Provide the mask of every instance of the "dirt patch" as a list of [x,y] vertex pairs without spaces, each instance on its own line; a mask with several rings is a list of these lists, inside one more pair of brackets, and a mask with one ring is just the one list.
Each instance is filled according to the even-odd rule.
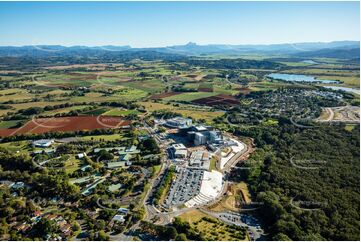
[[54,70],[64,70],[71,69],[82,68],[86,68],[90,70],[95,70],[99,69],[100,70],[104,70],[107,65],[105,64],[75,64],[73,65],[55,66],[50,67],[46,67],[43,69]]
[[213,106],[221,105],[232,106],[236,106],[240,104],[239,100],[232,96],[224,94],[219,94],[219,95],[203,98],[198,99],[191,101],[194,103],[202,105]]
[[360,123],[360,112],[359,107],[355,106],[345,106],[341,107],[324,108],[321,114],[321,116],[315,121],[324,122],[335,122],[356,123]]

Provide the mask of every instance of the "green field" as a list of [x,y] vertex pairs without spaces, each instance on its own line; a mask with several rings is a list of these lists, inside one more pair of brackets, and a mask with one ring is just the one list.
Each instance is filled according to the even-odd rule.
[[140,112],[136,110],[124,110],[117,108],[113,109],[112,109],[102,114],[102,115],[113,116],[124,116],[132,114],[138,115]]
[[187,92],[177,95],[168,97],[163,99],[163,100],[170,101],[185,101],[190,102],[197,99],[213,96],[218,94],[219,93],[207,92]]

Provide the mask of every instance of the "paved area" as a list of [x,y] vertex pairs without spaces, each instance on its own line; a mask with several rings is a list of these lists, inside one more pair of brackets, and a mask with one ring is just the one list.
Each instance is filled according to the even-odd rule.
[[170,207],[182,205],[194,197],[199,193],[201,186],[202,178],[205,170],[186,168],[178,168],[177,176],[175,181],[171,185],[168,195],[165,201],[165,206]]

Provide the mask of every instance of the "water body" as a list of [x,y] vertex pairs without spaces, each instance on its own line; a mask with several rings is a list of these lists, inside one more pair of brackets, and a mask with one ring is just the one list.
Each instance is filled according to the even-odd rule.
[[336,84],[340,83],[339,81],[333,80],[324,80],[316,79],[315,77],[311,76],[295,74],[289,74],[277,73],[273,73],[266,76],[275,79],[277,79],[290,82],[308,82],[313,83],[311,82],[317,83]]
[[360,95],[360,89],[354,88],[345,87],[335,86],[325,86],[323,87],[328,88],[334,90],[342,90],[342,91],[354,93]]

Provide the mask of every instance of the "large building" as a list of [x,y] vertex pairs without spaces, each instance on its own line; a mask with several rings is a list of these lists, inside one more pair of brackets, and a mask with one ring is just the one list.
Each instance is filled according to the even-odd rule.
[[192,126],[187,133],[188,137],[189,140],[193,141],[194,145],[199,146],[197,145],[214,144],[219,144],[222,142],[223,138],[222,134],[219,130],[214,130],[213,127],[209,126]]
[[166,121],[164,125],[171,128],[184,128],[188,127],[192,125],[192,119],[179,117],[174,117],[176,118],[169,119]]
[[194,145],[199,146],[197,145],[202,145],[206,144],[207,140],[208,142],[208,138],[207,134],[204,134],[200,132],[196,132],[195,135],[194,141]]
[[172,153],[173,158],[186,158],[188,153],[187,149],[183,144],[179,143],[177,144],[175,144],[171,145],[170,149],[171,155]]
[[33,141],[32,144],[34,147],[46,148],[51,146],[54,142],[54,140],[43,139],[41,140]]
[[202,168],[208,170],[210,165],[209,155],[207,151],[203,150],[196,150],[191,153],[189,160],[189,166],[198,168]]

